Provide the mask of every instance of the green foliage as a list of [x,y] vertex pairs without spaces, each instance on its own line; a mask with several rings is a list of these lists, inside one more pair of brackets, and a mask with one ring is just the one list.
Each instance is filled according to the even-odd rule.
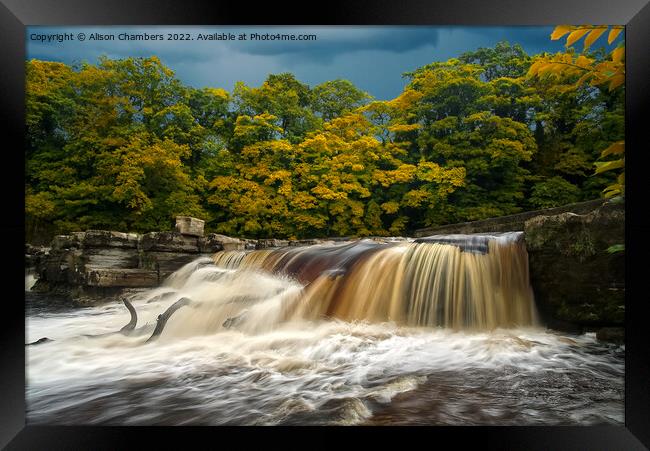
[[[620,102],[610,102],[616,97],[623,98],[625,75],[625,47],[624,40],[608,54],[602,52],[588,53],[588,49],[609,30],[606,41],[611,45],[623,31],[624,26],[590,25],[573,26],[569,25],[558,25],[550,36],[552,40],[557,40],[567,35],[566,42],[567,51],[551,56],[545,54],[538,56],[529,69],[528,75],[532,78],[552,83],[558,92],[564,93],[585,90],[585,87],[598,87],[599,97],[609,97],[610,101],[605,105],[607,113],[622,107]],[[603,197],[624,196],[625,191],[624,150],[623,136],[616,137],[606,133],[609,147],[602,148],[599,158],[607,161],[593,162],[596,175],[607,171],[611,182],[613,177],[608,171],[618,172],[617,180],[602,190]],[[579,42],[584,36],[583,50],[581,54],[576,55],[571,46]],[[622,122],[615,119],[613,123],[622,126]],[[615,160],[610,159],[615,154]]]
[[[237,83],[232,93],[218,88],[195,89],[184,85],[156,58],[100,59],[98,63],[75,66],[35,60],[27,62],[26,219],[29,233],[58,233],[95,228],[143,232],[170,229],[175,215],[193,215],[206,220],[206,229],[239,237],[299,237],[401,235],[421,227],[505,215],[526,209],[550,207],[597,197],[606,186],[611,197],[624,193],[624,176],[611,172],[622,160],[624,131],[622,90],[577,83],[577,74],[559,72],[557,76],[527,77],[540,57],[528,57],[520,46],[501,42],[493,48],[481,48],[445,62],[434,62],[406,74],[409,82],[400,95],[391,100],[375,100],[346,80],[332,80],[311,88],[288,73],[270,75],[258,88]],[[605,55],[594,51],[579,62],[596,67]],[[600,173],[591,175],[595,163]]]
[[519,44],[511,45],[508,42],[504,41],[496,44],[495,48],[480,48],[476,51],[463,53],[459,58],[460,61],[467,64],[479,65],[484,69],[483,76],[486,81],[490,81],[502,78],[516,79],[525,76],[531,63],[531,59]]
[[371,98],[369,94],[358,89],[348,80],[337,79],[332,81],[325,82],[315,87],[312,91],[312,107],[313,111],[319,114],[325,121],[329,121],[346,113],[353,111],[357,108],[367,103]]
[[249,87],[240,81],[236,84],[233,95],[238,112],[251,116],[256,116],[265,114],[274,116],[274,123],[278,128],[280,136],[294,143],[299,142],[308,132],[319,128],[320,122],[310,107],[312,96],[310,87],[300,82],[290,73],[270,74],[264,83],[258,88]]
[[556,207],[576,202],[579,200],[580,192],[579,188],[559,176],[554,176],[536,184],[533,186],[531,195],[528,202],[534,207],[539,208],[549,208]]
[[623,244],[618,244],[610,246],[606,250],[607,253],[613,254],[623,252],[625,251],[625,245]]

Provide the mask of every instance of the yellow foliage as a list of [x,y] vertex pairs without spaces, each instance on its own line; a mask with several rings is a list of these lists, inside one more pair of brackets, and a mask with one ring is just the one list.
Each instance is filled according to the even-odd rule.
[[403,111],[409,108],[423,97],[423,93],[407,88],[400,95],[394,99],[389,101],[385,103],[392,108]]
[[205,91],[211,95],[215,97],[218,97],[224,100],[229,100],[230,96],[228,92],[224,89],[220,88],[205,88]]
[[406,193],[403,198],[402,203],[407,206],[412,207],[418,207],[428,199],[431,197],[431,193],[423,189],[415,189],[417,190],[412,190]]
[[607,31],[608,26],[601,26],[595,28],[591,31],[589,33],[584,42],[584,51],[586,51],[601,35]]
[[622,168],[625,166],[625,162],[624,158],[619,159],[605,162],[594,162],[597,168],[594,174],[597,174],[614,169]]
[[575,43],[587,33],[589,32],[589,28],[578,28],[571,32],[567,38],[566,45],[568,47]]
[[557,40],[571,31],[573,27],[569,25],[558,25],[554,30],[551,35],[551,39],[553,40]]
[[623,154],[625,149],[625,145],[624,141],[619,141],[612,144],[607,148],[601,152],[601,158],[607,156],[611,154]]
[[611,91],[624,84],[625,78],[624,74],[616,74],[611,77],[611,80],[609,86],[609,91]]
[[616,63],[620,63],[623,61],[625,53],[625,47],[619,47],[614,50],[611,52],[612,60]]
[[396,213],[399,209],[399,203],[394,201],[390,201],[382,204],[381,203],[381,207],[387,214],[392,214]]
[[419,124],[395,124],[388,127],[388,130],[394,133],[404,132],[408,132],[416,130],[420,128],[422,126]]
[[613,42],[623,30],[623,27],[618,27],[614,26],[610,31],[610,32],[608,36],[608,44],[612,44]]

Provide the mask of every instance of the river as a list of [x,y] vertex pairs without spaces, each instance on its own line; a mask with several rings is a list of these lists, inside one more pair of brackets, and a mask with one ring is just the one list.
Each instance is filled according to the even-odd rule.
[[[75,308],[54,302],[49,296],[27,292],[26,342],[46,337],[51,341],[26,347],[28,424],[173,425],[583,425],[624,423],[624,346],[600,342],[591,334],[574,335],[545,329],[537,321],[521,251],[515,250],[519,239],[492,237],[478,247],[433,243],[396,243],[379,246],[367,242],[290,250],[216,254],[214,259],[199,259],[176,272],[161,287],[136,294],[129,299],[137,314],[137,326],[126,333],[116,333],[131,320],[129,312],[119,300]],[[190,300],[172,313],[159,335],[151,337],[159,316],[181,299]]]

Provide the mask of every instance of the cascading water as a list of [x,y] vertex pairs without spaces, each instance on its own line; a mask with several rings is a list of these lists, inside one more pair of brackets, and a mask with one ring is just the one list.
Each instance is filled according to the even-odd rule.
[[113,303],[67,310],[28,309],[28,342],[45,336],[53,340],[26,348],[28,421],[37,423],[162,424],[583,424],[622,423],[623,347],[600,343],[591,335],[570,336],[539,328],[528,273],[528,259],[521,233],[437,236],[405,241],[359,241],[277,249],[219,252],[211,258],[200,258],[171,275],[162,286],[132,298],[138,326],[128,333],[116,333],[130,320],[124,305]]
[[323,315],[348,321],[363,320],[374,322],[391,321],[408,326],[438,326],[455,328],[479,329],[536,325],[536,317],[533,296],[528,277],[528,259],[521,232],[506,234],[456,237],[456,242],[445,241],[445,237],[430,237],[421,241],[395,244],[367,241],[331,246],[324,245],[305,248],[268,250],[245,252],[221,252],[214,256],[216,266],[231,269],[247,269],[260,270],[294,278],[306,285],[301,296],[293,296],[285,312],[285,319],[315,319]]

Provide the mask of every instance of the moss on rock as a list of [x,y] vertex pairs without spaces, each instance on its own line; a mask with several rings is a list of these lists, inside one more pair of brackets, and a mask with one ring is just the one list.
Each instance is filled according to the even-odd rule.
[[625,220],[624,205],[607,203],[589,213],[581,215],[570,213],[548,216],[538,216],[526,221],[524,231],[529,257],[531,281],[540,313],[547,319],[566,321],[583,325],[623,325],[625,308],[624,299],[625,286],[624,271],[624,257],[622,253],[612,254],[606,251],[611,245],[624,243],[624,226]]

